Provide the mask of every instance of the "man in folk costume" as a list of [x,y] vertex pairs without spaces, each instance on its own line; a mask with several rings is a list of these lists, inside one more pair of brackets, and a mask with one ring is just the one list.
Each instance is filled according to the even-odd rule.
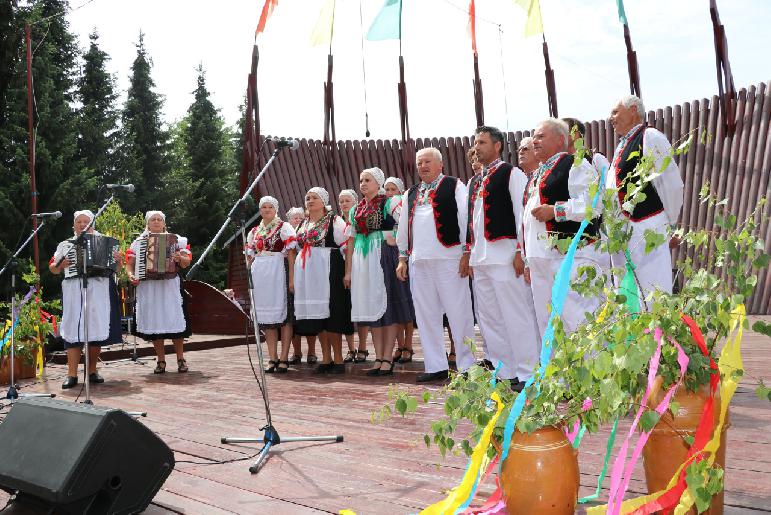
[[[568,153],[569,128],[563,120],[549,118],[538,125],[533,137],[534,152],[541,164],[529,182],[525,198],[524,224],[525,234],[525,252],[540,335],[542,339],[548,323],[553,282],[564,256],[558,249],[554,238],[572,240],[592,203],[589,193],[590,184],[599,182],[599,174],[586,160],[574,164],[574,157]],[[585,312],[594,312],[600,301],[595,297],[584,297],[570,288],[561,317],[566,334],[574,331],[584,319]],[[586,265],[595,267],[601,274],[600,255],[592,246],[599,234],[599,225],[596,220],[586,227],[574,261],[570,280],[575,278],[578,268]],[[600,210],[594,210],[592,218],[597,218]]]
[[470,185],[468,203],[470,216],[466,247],[469,251],[477,313],[483,338],[486,342],[491,361],[495,364],[503,362],[497,377],[511,380],[513,387],[530,378],[539,358],[539,337],[532,294],[524,276],[525,263],[522,254],[522,206],[527,178],[521,170],[500,159],[504,138],[497,128],[483,126],[476,130],[474,146],[477,158],[484,168]]
[[[606,187],[617,190],[616,215],[625,217],[631,225],[631,238],[628,248],[640,289],[644,295],[656,288],[672,293],[672,267],[670,247],[677,244],[677,239],[670,240],[670,245],[662,244],[649,252],[645,251],[645,231],[650,230],[667,236],[670,225],[676,225],[683,203],[683,182],[677,165],[673,159],[666,159],[672,154],[672,147],[666,136],[656,129],[646,125],[644,121],[644,105],[639,97],[628,95],[619,100],[611,112],[610,121],[620,138],[613,157],[611,168],[606,180]],[[635,170],[643,156],[652,156],[655,169],[650,172],[657,174],[641,189],[646,198],[632,207],[630,212],[624,205],[626,201],[627,184],[632,183],[638,184],[642,179],[639,170]],[[610,257],[614,268],[624,267],[625,255],[621,253]]]
[[517,149],[518,159],[518,166],[524,173],[528,179],[532,176],[539,166],[539,162],[535,154],[533,146],[533,138],[528,136],[522,139],[519,144]]
[[454,177],[445,176],[442,172],[443,163],[440,151],[434,148],[425,148],[418,151],[416,157],[417,168],[421,181],[406,192],[406,201],[400,215],[397,242],[400,254],[396,277],[404,281],[408,279],[408,260],[410,284],[425,362],[425,373],[418,376],[418,383],[448,378],[448,364],[444,346],[443,316],[446,312],[452,332],[459,344],[456,349],[458,369],[462,372],[474,364],[475,358],[464,341],[475,338],[470,293],[467,280],[469,253],[464,253],[461,242],[465,242],[467,225],[467,190],[463,182]]

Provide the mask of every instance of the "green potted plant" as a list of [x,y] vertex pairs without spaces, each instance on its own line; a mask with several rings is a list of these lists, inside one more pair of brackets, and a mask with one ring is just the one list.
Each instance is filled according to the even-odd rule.
[[[53,328],[53,324],[41,316],[41,310],[60,312],[60,301],[43,302],[41,292],[35,291],[33,286],[39,281],[33,266],[30,262],[28,271],[22,275],[23,282],[30,287],[30,291],[25,295],[15,294],[18,320],[13,330],[14,350],[14,379],[22,379],[34,377],[36,372],[36,358],[42,351],[43,342],[46,336]],[[7,319],[0,330],[0,340],[5,342],[0,351],[0,383],[8,383],[10,378],[10,354],[11,302],[0,303],[0,313],[7,313]]]

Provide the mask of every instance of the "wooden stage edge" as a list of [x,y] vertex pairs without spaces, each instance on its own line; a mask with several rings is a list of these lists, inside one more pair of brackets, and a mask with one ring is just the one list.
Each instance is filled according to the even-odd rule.
[[[442,407],[433,403],[419,408],[418,414],[406,418],[396,417],[380,425],[369,422],[372,413],[387,402],[388,384],[395,383],[418,394],[426,388],[415,384],[415,376],[422,371],[422,357],[417,337],[415,362],[397,367],[393,377],[371,378],[364,375],[373,358],[363,365],[348,365],[344,375],[316,376],[305,362],[282,375],[270,374],[267,381],[274,425],[281,436],[344,435],[343,443],[290,442],[277,445],[260,472],[252,476],[248,469],[260,447],[253,444],[221,445],[221,436],[262,437],[261,429],[266,423],[263,404],[245,345],[224,346],[210,342],[227,341],[232,337],[195,336],[187,346],[188,374],[177,374],[173,354],[167,355],[168,373],[154,376],[152,359],[133,361],[105,361],[99,365],[106,382],[91,389],[94,404],[148,413],[141,421],[158,434],[175,452],[177,466],[145,513],[154,515],[172,513],[199,514],[272,514],[336,513],[347,508],[359,514],[412,514],[443,498],[444,492],[459,483],[468,459],[456,455],[442,459],[435,448],[427,449],[422,439],[432,420],[441,416]],[[725,514],[771,513],[771,403],[758,399],[753,392],[759,378],[771,376],[770,339],[748,331],[742,345],[746,372],[732,403],[726,470]],[[585,437],[579,452],[582,496],[594,492],[600,472],[609,428]],[[51,392],[61,399],[82,400],[81,388],[64,391],[60,389],[66,367],[52,362],[40,379],[21,381],[22,392]],[[636,465],[627,498],[646,493],[642,463]],[[493,478],[481,487],[474,504],[482,503],[492,492]],[[619,436],[627,433],[630,419],[619,426]],[[599,499],[607,499],[607,479]],[[621,444],[621,436],[615,444],[614,457]],[[255,347],[251,346],[251,359],[256,362]],[[143,352],[151,351],[150,345],[142,343]],[[0,504],[8,498],[0,494]]]

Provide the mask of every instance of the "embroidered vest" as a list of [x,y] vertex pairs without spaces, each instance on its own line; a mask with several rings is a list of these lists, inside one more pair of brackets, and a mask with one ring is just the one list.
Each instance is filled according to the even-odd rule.
[[[435,221],[437,237],[442,245],[449,248],[460,244],[460,231],[457,213],[458,208],[455,198],[455,191],[458,179],[454,177],[444,176],[437,187],[429,193]],[[407,193],[409,216],[408,239],[410,253],[413,245],[412,232],[412,224],[419,188],[419,183],[411,187]]]
[[[557,202],[563,202],[570,199],[568,184],[569,175],[574,161],[574,155],[565,154],[548,170],[546,170],[540,180],[539,189],[541,204],[553,205]],[[558,222],[553,219],[546,222],[547,232],[557,234],[559,238],[572,238],[578,230],[581,222],[569,221]],[[583,234],[591,239],[595,239],[599,233],[599,221],[595,219],[589,223]]]
[[[643,138],[646,127],[644,123],[629,139],[620,153],[614,161],[613,166],[616,176],[616,186],[618,190],[619,204],[623,206],[626,195],[626,185],[627,177],[632,174],[639,163],[643,152]],[[664,210],[662,202],[652,183],[647,182],[642,191],[645,195],[645,200],[635,205],[632,214],[622,209],[625,216],[634,222],[639,222],[660,213]],[[633,152],[638,153],[630,158]]]

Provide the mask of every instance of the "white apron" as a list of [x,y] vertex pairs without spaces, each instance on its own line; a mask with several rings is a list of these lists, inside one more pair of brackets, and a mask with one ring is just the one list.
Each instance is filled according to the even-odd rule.
[[287,316],[287,291],[285,265],[285,257],[280,253],[267,253],[255,257],[251,267],[251,271],[254,288],[253,294],[254,310],[254,315],[258,324],[274,324],[283,323]]
[[375,322],[381,319],[387,310],[387,292],[385,287],[384,274],[381,264],[382,243],[378,242],[370,246],[367,256],[359,249],[355,249],[352,256],[351,271],[351,299],[352,303],[351,318],[352,322]]
[[186,330],[180,287],[180,278],[177,276],[170,279],[154,280],[142,280],[136,290],[136,328],[138,332],[146,335],[182,333]]
[[326,247],[310,247],[305,256],[304,265],[302,255],[295,260],[295,272],[294,277],[295,295],[294,299],[295,315],[296,320],[315,319],[323,320],[330,317],[329,303],[330,299],[330,286],[329,282],[331,251],[339,252],[339,249]]
[[[109,334],[110,318],[109,285],[109,279],[105,277],[88,278],[88,342],[97,342],[106,340]],[[85,327],[84,312],[82,305],[83,298],[81,290],[81,279],[67,279],[62,282],[63,316],[60,327],[60,336],[69,343],[79,343],[85,340],[84,331]]]

